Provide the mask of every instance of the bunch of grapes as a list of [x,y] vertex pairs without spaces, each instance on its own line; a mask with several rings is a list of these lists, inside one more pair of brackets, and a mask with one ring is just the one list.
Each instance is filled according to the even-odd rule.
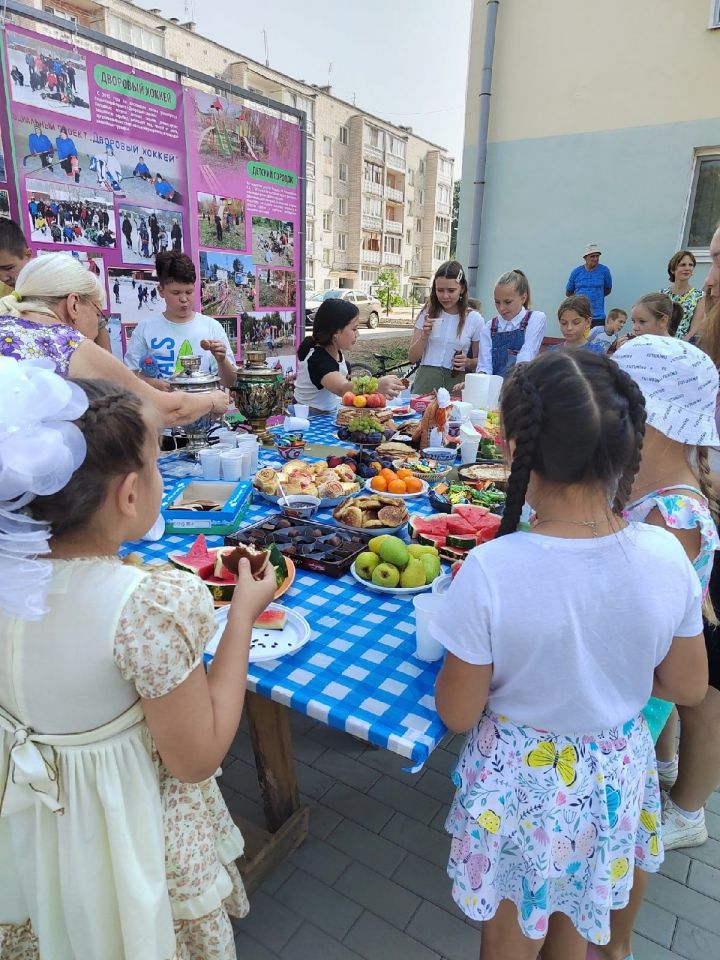
[[356,395],[372,394],[377,392],[379,384],[377,378],[368,376],[359,377],[353,378],[351,382],[353,391]]
[[379,431],[382,433],[383,428],[381,424],[375,417],[368,415],[361,415],[352,419],[348,426],[351,433],[358,433],[371,434]]

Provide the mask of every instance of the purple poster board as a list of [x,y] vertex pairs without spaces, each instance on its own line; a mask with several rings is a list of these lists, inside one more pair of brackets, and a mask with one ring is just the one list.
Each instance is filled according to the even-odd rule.
[[238,348],[240,355],[250,347],[260,347],[268,352],[270,365],[293,371],[303,308],[298,283],[302,250],[295,244],[302,222],[300,182],[301,134],[298,125],[216,95],[185,88],[185,110],[190,178],[190,214],[193,243],[198,251],[201,282],[200,310],[219,319],[237,318]]
[[123,324],[137,322],[142,316],[165,309],[152,279],[155,253],[165,248],[194,253],[189,217],[182,86],[77,47],[14,26],[5,30],[5,71],[19,190],[19,221],[35,252],[64,252],[79,258],[104,279],[110,308]]

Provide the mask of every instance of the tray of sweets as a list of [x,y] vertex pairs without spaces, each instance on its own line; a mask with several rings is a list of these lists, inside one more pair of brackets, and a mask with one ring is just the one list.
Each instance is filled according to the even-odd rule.
[[263,548],[271,542],[275,542],[281,552],[292,559],[296,567],[324,574],[337,579],[348,571],[357,556],[367,548],[368,541],[377,531],[348,530],[339,528],[335,524],[320,523],[310,520],[291,520],[282,514],[273,514],[265,519],[225,537],[225,545],[244,543]]

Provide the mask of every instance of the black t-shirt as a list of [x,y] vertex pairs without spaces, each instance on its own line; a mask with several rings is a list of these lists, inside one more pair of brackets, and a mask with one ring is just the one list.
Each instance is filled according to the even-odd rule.
[[340,364],[343,360],[342,354],[340,354],[340,362],[331,356],[327,350],[323,347],[318,345],[314,347],[307,360],[308,374],[311,381],[318,390],[323,389],[322,380],[327,374],[340,371]]

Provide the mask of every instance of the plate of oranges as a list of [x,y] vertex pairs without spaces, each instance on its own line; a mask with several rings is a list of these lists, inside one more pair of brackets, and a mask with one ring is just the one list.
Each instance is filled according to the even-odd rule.
[[411,471],[403,468],[396,470],[383,468],[373,477],[367,480],[365,484],[366,489],[392,497],[407,499],[423,496],[427,494],[429,486],[427,482],[413,475]]

